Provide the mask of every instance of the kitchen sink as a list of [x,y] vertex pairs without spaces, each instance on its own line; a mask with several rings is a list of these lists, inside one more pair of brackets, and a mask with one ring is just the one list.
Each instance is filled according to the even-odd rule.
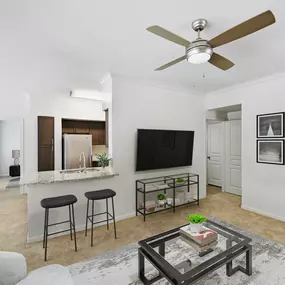
[[79,173],[82,171],[79,169],[69,169],[67,170],[58,171],[62,174],[68,174]]

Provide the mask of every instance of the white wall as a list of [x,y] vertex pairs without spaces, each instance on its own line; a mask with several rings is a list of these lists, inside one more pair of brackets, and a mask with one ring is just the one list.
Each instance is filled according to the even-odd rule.
[[54,141],[55,151],[55,169],[61,169],[62,159],[62,130],[61,119],[63,118],[89,120],[105,120],[105,115],[102,109],[102,103],[99,101],[75,98],[69,97],[68,93],[62,94],[52,94],[48,96],[44,96],[30,95],[30,113],[24,117],[24,151],[25,159],[24,163],[25,169],[25,180],[29,180],[34,178],[37,171],[37,116],[50,116],[55,117],[55,137]]
[[213,109],[238,104],[242,104],[242,207],[285,221],[285,210],[284,203],[285,199],[284,180],[285,166],[262,164],[256,163],[256,115],[260,114],[285,111],[285,98],[284,94],[285,86],[285,74],[281,74],[258,81],[250,82],[246,84],[208,94],[205,99],[205,105],[207,109]]
[[10,120],[0,121],[0,176],[8,176],[9,174],[9,166],[14,164],[14,160],[12,157],[12,150],[20,150],[21,146],[21,120],[19,119],[12,119]]
[[[205,166],[205,124],[203,97],[181,92],[148,85],[144,83],[136,82],[118,77],[113,78],[113,99],[112,103],[113,131],[113,161],[114,169],[120,174],[117,178],[117,186],[115,190],[118,194],[116,198],[116,209],[119,216],[127,213],[134,214],[135,210],[135,180],[146,177],[154,177],[162,175],[176,174],[190,171],[200,175],[200,193],[201,197],[205,197],[206,193]],[[135,173],[136,135],[137,128],[146,128],[186,130],[194,130],[195,134],[193,158],[193,166],[165,170],[147,171]]]
[[[29,95],[25,93],[21,93],[17,91],[13,92],[12,88],[7,89],[7,90],[0,87],[0,120],[5,120],[10,119],[21,118],[25,116],[29,111]],[[11,85],[13,86],[13,82]]]

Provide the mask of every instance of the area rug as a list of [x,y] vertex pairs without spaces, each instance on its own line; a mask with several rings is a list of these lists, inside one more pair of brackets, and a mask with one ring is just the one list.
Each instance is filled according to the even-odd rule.
[[[271,241],[262,237],[231,225],[213,217],[208,218],[251,238],[253,247],[253,272],[252,276],[248,276],[239,271],[230,277],[226,277],[226,270],[225,266],[206,276],[194,284],[201,285],[285,285],[285,246]],[[75,285],[102,285],[142,285],[137,276],[138,269],[137,252],[138,244],[133,244],[114,251],[110,252],[90,260],[72,265],[69,268],[74,280]],[[198,256],[196,252],[191,250],[189,246],[179,239],[171,241],[166,244],[166,259],[176,266],[186,259],[190,259],[194,267],[211,257],[216,253],[222,251],[225,246],[225,240],[219,236],[219,243],[214,252],[202,258]],[[146,271],[149,277],[156,276],[157,272],[150,264],[146,264]],[[240,264],[244,265],[245,259],[243,255],[235,260],[234,265]],[[159,285],[166,285],[170,284],[166,279],[162,279],[152,284]]]

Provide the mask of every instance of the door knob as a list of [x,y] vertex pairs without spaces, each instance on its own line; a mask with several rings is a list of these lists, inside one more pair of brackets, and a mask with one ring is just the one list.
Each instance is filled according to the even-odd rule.
[[206,157],[209,159],[212,157],[208,156]]

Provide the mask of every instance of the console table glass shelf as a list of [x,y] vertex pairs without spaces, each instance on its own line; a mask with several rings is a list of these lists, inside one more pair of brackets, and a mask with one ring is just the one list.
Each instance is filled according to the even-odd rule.
[[[181,173],[183,174],[170,175],[151,178],[143,179],[136,180],[136,215],[141,214],[144,218],[144,222],[147,215],[150,215],[159,212],[172,209],[175,214],[175,208],[181,206],[191,204],[196,202],[199,207],[199,175],[191,173]],[[167,198],[170,198],[170,203],[166,203],[163,205],[159,205],[156,201],[158,192],[165,194]],[[147,200],[150,196],[154,197],[149,205]],[[194,187],[196,188],[194,192],[192,191]]]

